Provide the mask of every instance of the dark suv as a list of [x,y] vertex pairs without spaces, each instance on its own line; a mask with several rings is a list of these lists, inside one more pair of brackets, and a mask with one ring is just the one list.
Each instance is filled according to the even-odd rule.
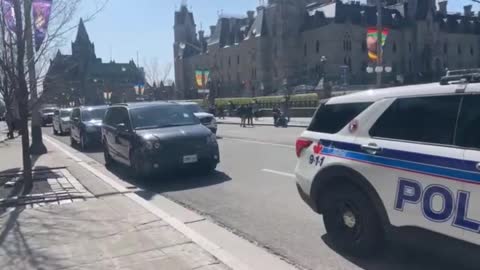
[[105,159],[107,166],[115,161],[131,167],[137,176],[146,176],[158,171],[163,171],[167,169],[198,168],[208,173],[214,171],[219,161],[219,151],[216,136],[200,123],[193,113],[184,106],[174,103],[156,102],[154,103],[143,103],[116,105],[109,108],[105,116],[102,132]]
[[54,113],[57,109],[58,108],[51,107],[48,107],[41,109],[40,113],[42,122],[41,123],[43,127],[47,126],[48,124],[52,124],[53,120]]
[[72,145],[79,144],[82,150],[86,150],[90,146],[96,144],[100,144],[101,140],[101,128],[103,119],[108,106],[95,106],[91,107],[82,107],[73,109],[71,116],[70,138]]

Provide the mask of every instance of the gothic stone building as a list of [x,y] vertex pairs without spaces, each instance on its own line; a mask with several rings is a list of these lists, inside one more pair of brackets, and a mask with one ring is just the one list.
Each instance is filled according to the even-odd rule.
[[96,57],[94,44],[90,40],[82,19],[79,25],[75,42],[72,43],[72,55],[64,55],[59,50],[54,58],[51,62],[44,83],[44,93],[49,96],[48,100],[59,105],[67,105],[74,101],[76,105],[94,105],[105,104],[104,95],[105,92],[111,92],[111,102],[119,102],[132,101],[136,99],[135,86],[140,84],[144,84],[144,73],[143,69],[137,66],[132,60],[128,63],[116,63],[112,61],[108,63],[102,63],[102,59]]
[[[368,0],[366,5],[355,1],[316,0],[269,0],[267,4],[260,6],[243,17],[220,16],[216,25],[210,27],[210,36],[206,36],[205,31],[200,30],[197,35],[194,15],[184,5],[175,14],[174,34],[175,78],[178,90],[183,92],[186,98],[196,97],[194,73],[196,69],[207,69],[211,71],[212,90],[216,96],[236,96],[267,95],[287,86],[304,85],[317,85],[323,74],[334,82],[354,84],[374,84],[376,75],[366,73],[366,67],[374,64],[369,62],[366,43],[367,27],[376,27],[377,13],[374,0]],[[480,18],[472,13],[472,6],[466,6],[463,13],[448,13],[446,1],[436,0],[389,0],[383,10],[383,24],[391,30],[384,48],[384,64],[393,68],[392,73],[385,75],[384,83],[414,83],[436,80],[443,74],[446,68],[453,69],[478,67],[480,59]]]

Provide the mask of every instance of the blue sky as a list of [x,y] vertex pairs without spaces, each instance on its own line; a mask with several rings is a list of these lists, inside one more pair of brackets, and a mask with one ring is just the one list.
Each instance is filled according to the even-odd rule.
[[[86,24],[91,40],[95,43],[97,56],[106,61],[110,61],[110,55],[118,62],[127,62],[131,59],[136,60],[138,51],[141,65],[154,59],[158,59],[160,67],[173,62],[173,33],[174,11],[181,5],[181,0],[109,0],[108,4],[102,13],[98,14],[95,19]],[[189,0],[187,6],[193,10],[198,29],[202,24],[204,30],[208,31],[209,25],[215,24],[219,10],[223,10],[223,14],[243,14],[250,9],[254,9],[258,4],[259,0]],[[97,0],[84,0],[78,16],[85,16],[95,10]],[[464,5],[471,1],[465,0],[449,0],[449,11],[462,11]],[[66,43],[62,51],[70,54],[70,42],[75,36],[75,30],[66,39]],[[478,11],[480,4],[474,4],[474,9]],[[173,70],[169,77],[173,78]]]

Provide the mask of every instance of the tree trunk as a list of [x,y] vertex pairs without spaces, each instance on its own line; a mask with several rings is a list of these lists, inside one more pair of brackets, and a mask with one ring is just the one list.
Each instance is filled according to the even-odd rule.
[[25,0],[24,3],[25,24],[26,53],[27,55],[29,82],[31,100],[30,104],[33,104],[32,111],[31,131],[32,133],[32,144],[30,148],[30,153],[33,155],[41,155],[47,153],[47,150],[43,142],[42,133],[40,109],[40,105],[38,101],[37,84],[35,66],[34,56],[33,39],[33,35],[31,14],[32,6],[32,0]]
[[25,77],[25,40],[23,30],[22,10],[20,1],[14,1],[14,8],[16,23],[16,35],[17,39],[16,41],[17,55],[16,64],[17,84],[16,95],[19,108],[20,120],[20,127],[22,139],[23,176],[24,184],[23,190],[24,194],[30,192],[33,186],[32,165],[30,154],[29,143],[28,120],[28,96],[29,96],[27,83]]

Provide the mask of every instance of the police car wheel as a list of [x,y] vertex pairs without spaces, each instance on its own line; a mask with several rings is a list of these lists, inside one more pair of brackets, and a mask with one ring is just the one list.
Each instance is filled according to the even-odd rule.
[[367,257],[374,254],[380,247],[383,243],[384,236],[381,221],[372,203],[365,194],[353,186],[349,185],[343,185],[335,187],[322,197],[327,201],[323,213],[324,223],[330,240],[336,249],[358,257]]

